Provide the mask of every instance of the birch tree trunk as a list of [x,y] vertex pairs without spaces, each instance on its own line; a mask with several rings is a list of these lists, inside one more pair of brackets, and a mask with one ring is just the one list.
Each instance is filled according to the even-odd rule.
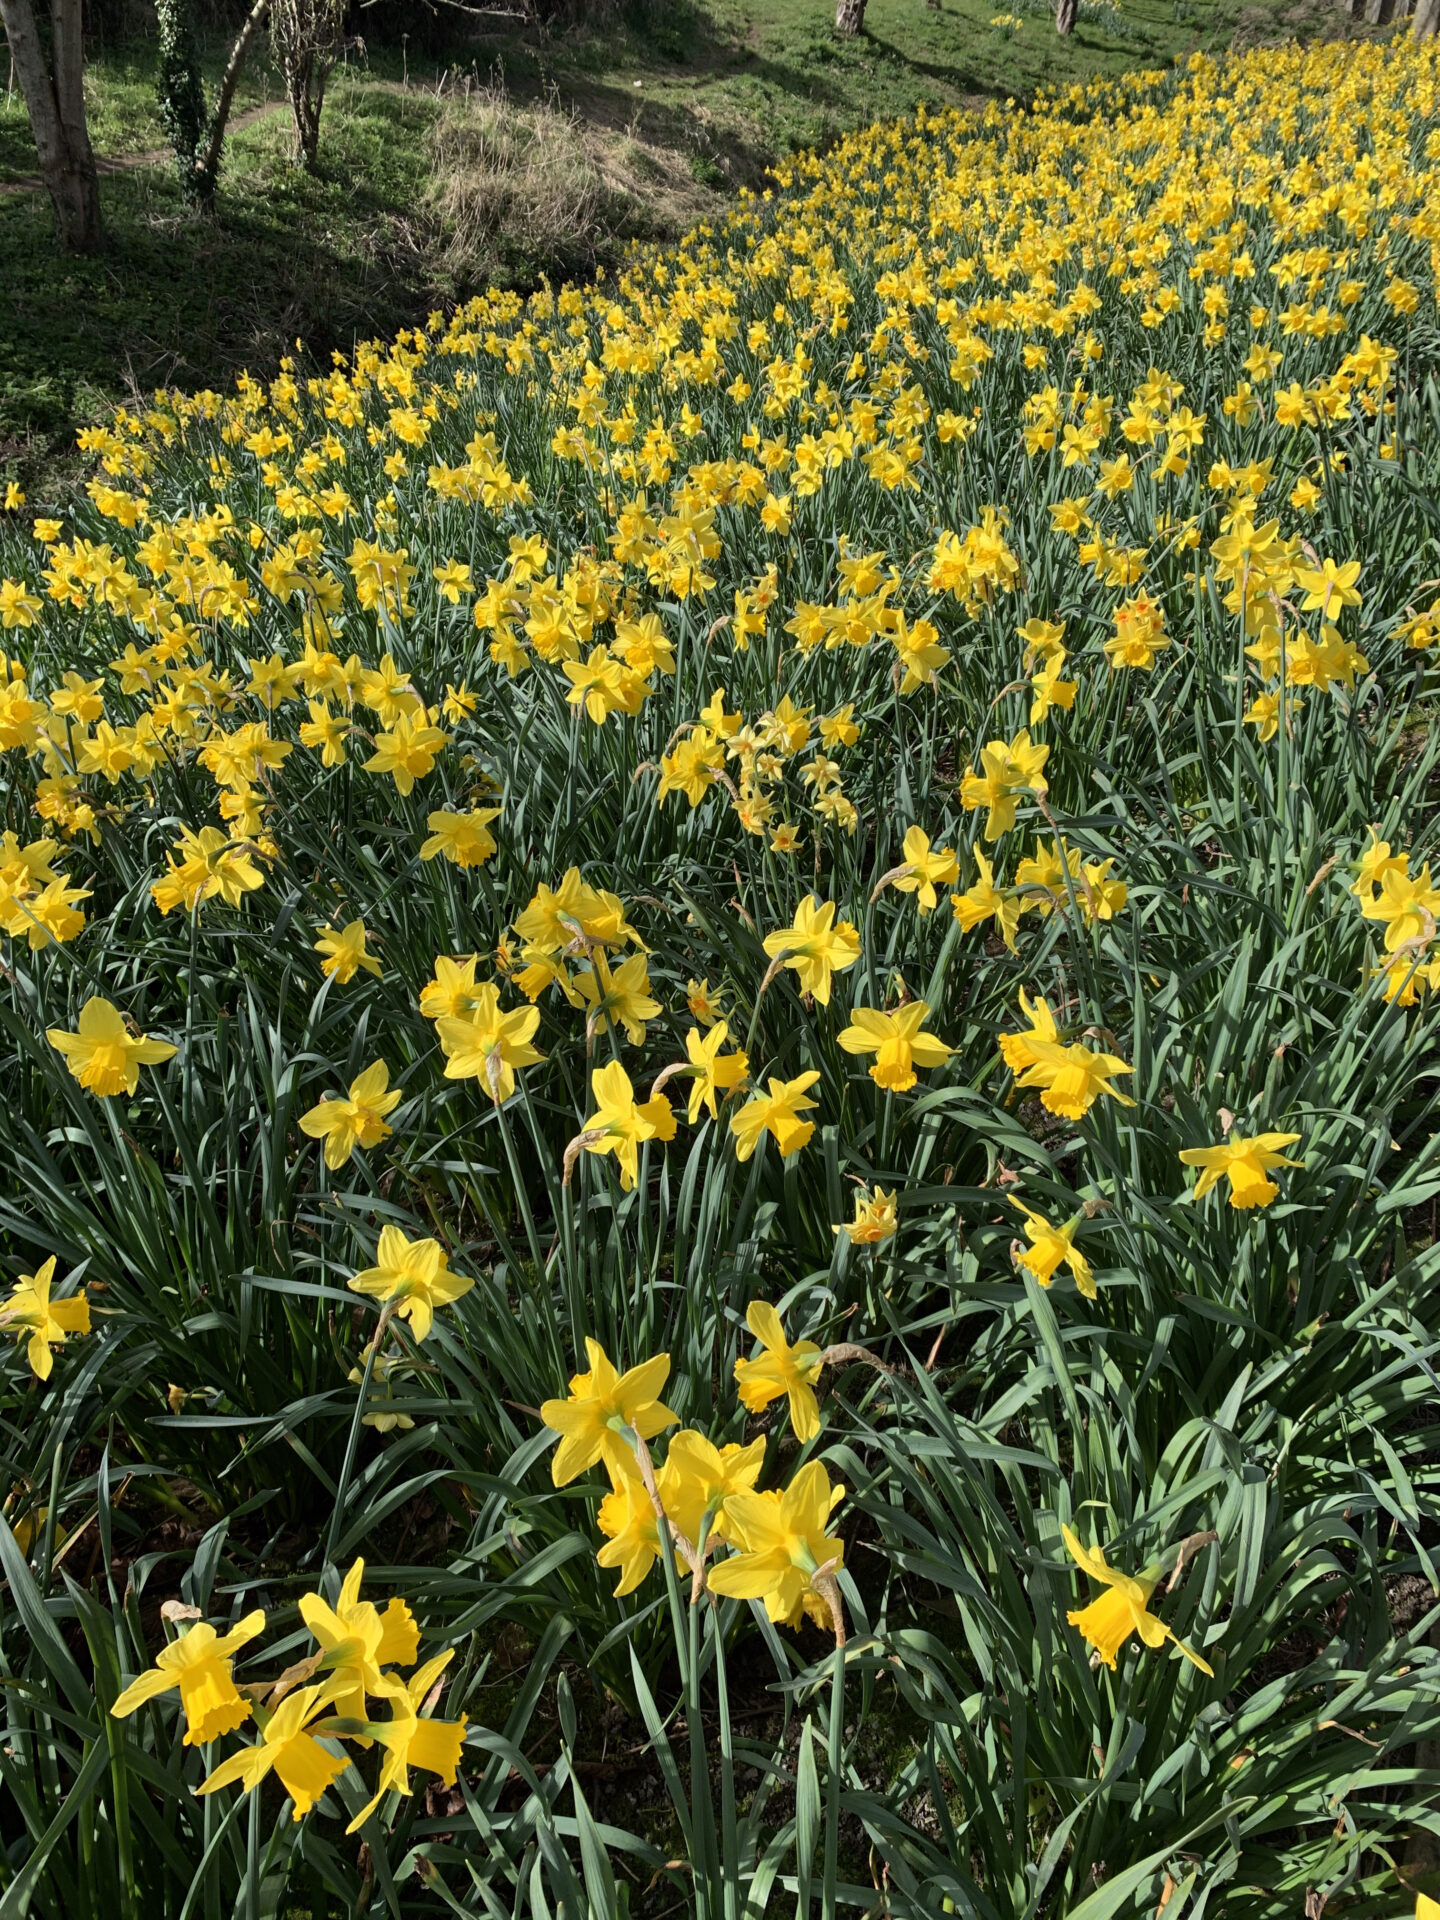
[[48,62],[40,39],[31,0],[0,0],[0,15],[34,137],[41,171],[51,198],[63,248],[74,253],[94,253],[103,250],[106,240],[101,216],[96,167],[85,118],[83,86],[82,0],[51,0],[51,50]]
[[835,30],[838,35],[849,38],[855,37],[862,31],[867,0],[837,0]]

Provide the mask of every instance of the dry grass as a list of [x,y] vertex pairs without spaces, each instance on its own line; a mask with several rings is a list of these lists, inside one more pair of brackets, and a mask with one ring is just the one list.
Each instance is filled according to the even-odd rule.
[[630,133],[617,138],[548,101],[519,104],[493,86],[448,96],[430,132],[432,174],[427,209],[442,231],[439,252],[444,271],[461,287],[493,281],[522,282],[540,276],[585,276],[616,257],[631,240],[671,238],[715,206],[715,196],[695,181],[688,156],[642,143]]

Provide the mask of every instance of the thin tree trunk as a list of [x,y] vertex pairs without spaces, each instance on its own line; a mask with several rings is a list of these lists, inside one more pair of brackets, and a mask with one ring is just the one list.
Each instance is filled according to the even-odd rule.
[[210,127],[206,149],[197,169],[201,176],[201,197],[207,204],[213,203],[226,127],[238,81],[254,37],[268,16],[271,0],[256,0],[232,47],[223,77]]
[[1055,13],[1055,21],[1057,34],[1062,37],[1068,36],[1073,30],[1077,15],[1077,0],[1056,0]]
[[105,246],[94,157],[85,120],[83,92],[83,55],[81,0],[52,0],[53,67],[47,64],[36,27],[31,0],[0,0],[0,13],[34,137],[41,171],[51,198],[62,244],[68,252],[94,253]]
[[838,35],[849,38],[855,37],[862,31],[867,0],[837,0],[835,30]]
[[1417,0],[1416,9],[1412,29],[1412,36],[1417,39],[1435,36],[1440,30],[1440,0]]
[[1367,24],[1376,25],[1388,24],[1393,16],[1394,8],[1394,0],[1369,0],[1366,15]]

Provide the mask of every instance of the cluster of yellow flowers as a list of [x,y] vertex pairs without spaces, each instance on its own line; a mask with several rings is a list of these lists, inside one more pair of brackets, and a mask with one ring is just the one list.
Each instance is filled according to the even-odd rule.
[[[266,1628],[266,1614],[257,1609],[220,1634],[192,1608],[167,1604],[166,1619],[192,1621],[161,1649],[154,1667],[125,1687],[110,1709],[115,1718],[126,1718],[157,1698],[178,1691],[186,1726],[184,1745],[206,1746],[253,1721],[258,1738],[218,1764],[195,1791],[204,1795],[240,1781],[248,1795],[273,1772],[292,1801],[292,1819],[300,1820],[353,1761],[334,1744],[348,1739],[360,1752],[377,1743],[383,1750],[375,1794],[354,1817],[346,1832],[361,1830],[388,1793],[411,1794],[410,1768],[438,1774],[447,1785],[455,1785],[467,1720],[441,1721],[429,1716],[455,1649],[448,1649],[417,1666],[420,1632],[408,1603],[393,1597],[383,1611],[359,1596],[365,1562],[355,1561],[332,1604],[322,1593],[305,1594],[298,1612],[317,1649],[271,1681],[235,1682],[232,1662]],[[372,1721],[369,1700],[385,1703],[386,1718]],[[408,1679],[393,1669],[414,1668]]]
[[[539,1417],[561,1438],[552,1459],[552,1478],[558,1487],[603,1464],[611,1485],[598,1510],[600,1566],[618,1571],[617,1596],[633,1593],[667,1551],[692,1576],[691,1603],[703,1592],[763,1603],[771,1621],[794,1628],[807,1615],[844,1645],[846,1634],[843,1600],[836,1576],[844,1564],[843,1540],[826,1531],[847,1490],[830,1479],[821,1460],[807,1459],[784,1489],[756,1490],[766,1452],[766,1436],[717,1448],[705,1435],[688,1427],[670,1436],[663,1464],[657,1470],[648,1443],[677,1423],[677,1416],[661,1400],[671,1360],[662,1353],[621,1375],[595,1339],[586,1341],[588,1367],[570,1380],[568,1397],[545,1402]],[[757,1356],[734,1363],[739,1401],[753,1415],[783,1397],[795,1438],[805,1447],[821,1432],[816,1387],[826,1366],[859,1360],[883,1368],[876,1356],[849,1344],[822,1350],[808,1339],[790,1343],[774,1306],[755,1300],[747,1311],[747,1326],[761,1345]],[[1107,1590],[1099,1600],[1067,1616],[1109,1668],[1132,1634],[1153,1648],[1172,1640],[1188,1660],[1209,1676],[1212,1667],[1147,1610],[1161,1572],[1157,1564],[1132,1577],[1110,1566],[1099,1549],[1085,1549],[1067,1526],[1061,1534],[1075,1561]]]

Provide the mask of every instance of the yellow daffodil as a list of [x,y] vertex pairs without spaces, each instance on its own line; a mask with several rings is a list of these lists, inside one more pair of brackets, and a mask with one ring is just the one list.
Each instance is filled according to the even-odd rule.
[[358,1598],[365,1562],[358,1558],[347,1574],[333,1609],[317,1592],[300,1596],[299,1614],[322,1651],[321,1669],[334,1675],[334,1701],[341,1717],[364,1720],[366,1694],[390,1698],[403,1689],[403,1681],[380,1670],[388,1665],[412,1666],[417,1656],[419,1635],[413,1614],[403,1599],[392,1597],[383,1616],[372,1602]]
[[380,1232],[375,1265],[359,1272],[347,1283],[350,1289],[393,1307],[397,1316],[408,1321],[413,1338],[421,1343],[431,1330],[435,1308],[450,1304],[471,1290],[474,1280],[457,1275],[449,1268],[446,1253],[433,1237],[409,1241],[397,1226],[387,1225]]
[[574,988],[589,1008],[587,1030],[591,1033],[602,1033],[617,1025],[623,1027],[632,1046],[644,1045],[646,1022],[661,1014],[660,1004],[651,996],[647,956],[643,953],[633,955],[612,972],[603,952],[596,951],[591,967],[575,976]]
[[35,1377],[43,1381],[50,1377],[53,1367],[52,1349],[63,1345],[69,1336],[88,1334],[91,1326],[89,1304],[83,1291],[66,1299],[52,1300],[50,1292],[56,1264],[56,1256],[50,1256],[33,1275],[22,1274],[0,1308],[0,1330],[13,1331],[18,1339],[26,1344],[27,1363]]
[[828,1622],[828,1612],[818,1604],[810,1605],[817,1574],[833,1575],[843,1564],[843,1542],[826,1534],[829,1517],[846,1494],[843,1485],[831,1486],[823,1463],[810,1460],[781,1494],[735,1493],[726,1503],[730,1539],[739,1547],[709,1572],[708,1583],[713,1592],[726,1597],[764,1600],[770,1619],[794,1625],[805,1608]]
[[463,869],[481,866],[496,852],[497,844],[488,824],[499,817],[502,810],[496,807],[475,809],[466,813],[438,810],[430,812],[426,818],[430,836],[420,845],[421,860],[432,860],[438,856]]
[[[613,1464],[607,1461],[612,1477],[612,1489],[603,1499],[597,1514],[597,1526],[607,1541],[596,1554],[597,1564],[606,1569],[618,1569],[621,1575],[613,1591],[618,1599],[639,1588],[662,1551],[659,1518],[634,1456],[617,1455]],[[656,1479],[663,1503],[667,1501],[671,1470],[668,1461]]]
[[850,1222],[832,1226],[832,1233],[838,1234],[843,1231],[853,1245],[874,1245],[894,1236],[898,1226],[897,1192],[888,1193],[877,1187],[873,1194],[862,1188],[856,1195],[854,1217]]
[[501,1010],[498,988],[488,981],[474,987],[469,1008],[463,1016],[442,1016],[437,1020],[436,1033],[446,1058],[445,1077],[450,1079],[473,1078],[479,1080],[496,1104],[504,1104],[515,1092],[515,1069],[540,1063],[545,1057],[530,1044],[541,1016],[537,1007],[525,1007],[507,1012]]
[[617,1061],[608,1066],[591,1072],[591,1088],[596,1110],[585,1120],[580,1140],[585,1151],[595,1154],[614,1153],[620,1167],[622,1191],[632,1191],[638,1177],[638,1150],[641,1143],[650,1139],[673,1140],[676,1129],[671,1105],[662,1092],[646,1102],[635,1102],[633,1085]]
[[687,1055],[694,1074],[689,1090],[688,1120],[693,1127],[703,1104],[712,1119],[717,1117],[717,1098],[742,1086],[748,1074],[748,1057],[742,1049],[723,1056],[721,1050],[729,1038],[727,1022],[719,1019],[703,1037],[696,1028],[689,1029],[686,1036]]
[[799,1117],[804,1111],[816,1109],[817,1103],[807,1097],[808,1091],[821,1077],[818,1071],[812,1069],[787,1082],[772,1077],[768,1082],[768,1092],[755,1094],[730,1120],[730,1130],[736,1141],[736,1159],[743,1163],[752,1156],[764,1133],[769,1132],[775,1139],[783,1158],[802,1149],[814,1134],[814,1123]]
[[1030,1245],[1018,1254],[1018,1264],[1030,1272],[1042,1287],[1050,1286],[1054,1273],[1063,1264],[1068,1266],[1082,1295],[1092,1300],[1098,1296],[1090,1264],[1073,1244],[1075,1233],[1084,1215],[1078,1214],[1061,1227],[1054,1226],[1012,1195],[1011,1202],[1024,1216],[1024,1233]]
[[903,893],[916,893],[918,910],[923,915],[933,910],[937,902],[937,888],[952,885],[958,880],[958,863],[953,848],[932,849],[929,838],[919,826],[912,826],[906,832],[902,845],[903,869],[892,882],[896,890]]
[[766,1442],[763,1434],[744,1446],[732,1442],[717,1448],[704,1434],[685,1428],[669,1441],[664,1472],[658,1483],[665,1511],[692,1544],[698,1546],[703,1538],[732,1538],[726,1504],[737,1494],[752,1491],[763,1466]]
[[376,753],[364,763],[365,771],[377,774],[390,774],[401,796],[408,796],[417,780],[427,777],[433,769],[435,759],[447,744],[448,736],[440,729],[423,721],[418,727],[411,713],[397,712],[389,729],[376,735]]
[[383,1060],[374,1062],[351,1083],[346,1099],[324,1099],[300,1118],[299,1126],[309,1137],[323,1140],[325,1164],[333,1171],[341,1168],[357,1149],[376,1146],[393,1132],[383,1117],[398,1105],[402,1097],[399,1089],[388,1090],[388,1068]]
[[464,1020],[475,1003],[478,990],[476,975],[478,956],[473,954],[461,959],[437,956],[432,977],[420,991],[419,1010],[424,1017],[437,1023],[444,1018]]
[[545,1400],[539,1412],[544,1425],[563,1436],[551,1462],[553,1484],[563,1486],[603,1460],[617,1482],[634,1464],[634,1448],[625,1436],[627,1428],[647,1441],[675,1422],[678,1416],[658,1400],[670,1373],[670,1355],[658,1355],[620,1375],[596,1340],[586,1337],[588,1369],[571,1377],[568,1398]]
[[340,930],[328,925],[321,927],[313,948],[324,956],[321,963],[321,973],[342,986],[348,983],[361,968],[379,978],[382,974],[381,962],[367,950],[367,932],[363,920],[355,919]]
[[1133,1073],[1133,1068],[1117,1056],[1076,1044],[1067,1046],[1035,1039],[1028,1043],[1033,1062],[1018,1080],[1020,1087],[1041,1087],[1041,1104],[1049,1111],[1068,1119],[1081,1119],[1099,1097],[1106,1096],[1128,1106],[1136,1103],[1110,1083],[1116,1075]]
[[983,806],[988,810],[983,837],[993,841],[1014,827],[1019,794],[1029,791],[1042,796],[1048,789],[1042,773],[1050,751],[1049,746],[1032,744],[1028,730],[1021,730],[1010,743],[994,740],[981,750],[981,773],[966,773],[961,788],[961,805],[969,812]]
[[387,1792],[410,1793],[409,1769],[413,1767],[438,1775],[446,1786],[455,1785],[467,1722],[465,1715],[456,1721],[441,1721],[421,1715],[421,1707],[454,1656],[453,1647],[425,1662],[408,1681],[387,1694],[391,1717],[386,1723],[367,1723],[367,1734],[386,1749],[375,1795],[352,1819],[345,1832],[353,1835],[363,1827]]
[[993,917],[1007,949],[1016,951],[1016,934],[1022,910],[1022,898],[1016,890],[996,887],[992,865],[982,849],[977,846],[972,851],[978,874],[977,881],[963,893],[951,895],[952,913],[962,929],[967,932]]
[[197,1622],[160,1650],[154,1667],[143,1674],[122,1691],[109,1710],[115,1718],[127,1718],[148,1701],[178,1688],[187,1728],[184,1738],[185,1745],[204,1745],[241,1726],[251,1715],[251,1705],[235,1688],[230,1664],[236,1652],[263,1632],[266,1615],[258,1609],[245,1616],[230,1632],[220,1636],[209,1623]]
[[1304,1162],[1286,1158],[1279,1149],[1298,1143],[1300,1134],[1272,1132],[1249,1137],[1231,1133],[1228,1143],[1205,1148],[1180,1150],[1179,1157],[1184,1164],[1202,1168],[1193,1196],[1199,1201],[1223,1178],[1229,1179],[1229,1204],[1235,1209],[1246,1209],[1268,1206],[1279,1193],[1279,1188],[1267,1175],[1274,1167],[1300,1167]]
[[783,958],[783,964],[797,973],[802,991],[812,995],[822,1005],[829,1005],[833,973],[852,967],[861,955],[858,932],[848,920],[836,923],[834,902],[821,903],[813,894],[800,903],[792,925],[764,938],[764,952],[773,960]]
[[1148,1603],[1159,1581],[1160,1570],[1157,1566],[1137,1576],[1129,1576],[1108,1565],[1102,1549],[1086,1549],[1068,1526],[1061,1527],[1065,1545],[1076,1563],[1107,1590],[1086,1608],[1067,1612],[1067,1622],[1077,1627],[1104,1664],[1114,1671],[1118,1654],[1133,1633],[1149,1648],[1158,1648],[1171,1640],[1188,1661],[1212,1678],[1214,1669],[1148,1610]]
[[741,1402],[749,1412],[758,1413],[782,1394],[787,1395],[790,1421],[797,1438],[804,1444],[819,1434],[820,1420],[814,1388],[824,1364],[822,1350],[814,1343],[803,1339],[792,1346],[787,1340],[776,1308],[764,1301],[755,1301],[747,1309],[747,1326],[764,1349],[758,1357],[735,1362],[735,1377]]
[[299,1821],[350,1763],[344,1755],[334,1755],[320,1745],[312,1726],[333,1699],[333,1684],[307,1687],[288,1694],[269,1718],[258,1741],[226,1759],[194,1791],[204,1796],[240,1780],[247,1794],[255,1790],[273,1769],[293,1803],[292,1820]]
[[916,1068],[927,1069],[944,1064],[953,1050],[934,1035],[920,1031],[931,1010],[924,1001],[911,1001],[891,1013],[863,1007],[853,1009],[850,1025],[838,1032],[838,1044],[849,1053],[861,1055],[872,1053],[878,1056],[868,1072],[877,1085],[891,1092],[905,1092],[917,1083]]
[[130,1032],[117,1008],[97,995],[88,999],[80,1012],[77,1033],[57,1028],[47,1029],[46,1036],[51,1046],[64,1055],[69,1071],[82,1087],[103,1099],[123,1092],[132,1096],[138,1088],[140,1065],[157,1065],[176,1056],[175,1045]]

